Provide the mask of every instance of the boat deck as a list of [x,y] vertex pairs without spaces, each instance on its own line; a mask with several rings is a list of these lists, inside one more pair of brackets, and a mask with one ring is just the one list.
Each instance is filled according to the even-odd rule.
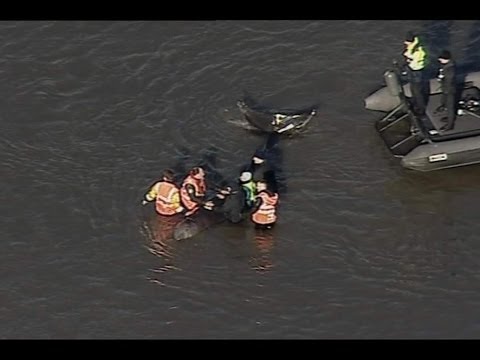
[[[461,115],[456,114],[456,118],[453,130],[439,130],[447,123],[440,120],[448,115],[446,111],[438,114],[434,111],[439,107],[441,100],[441,94],[435,94],[430,96],[426,111],[426,116],[420,117],[415,116],[412,112],[403,112],[401,107],[398,108],[398,113],[394,110],[383,118],[377,121],[376,128],[385,143],[393,155],[397,157],[403,157],[420,144],[427,142],[440,142],[480,136],[480,114],[471,112],[465,112]],[[420,126],[419,132],[412,131],[412,123],[418,122]]]
[[480,130],[480,115],[472,113],[465,113],[462,115],[456,115],[456,119],[454,125],[454,129],[440,132],[440,128],[446,124],[446,122],[442,122],[441,119],[447,116],[447,112],[445,111],[436,115],[435,111],[440,105],[441,98],[441,94],[430,95],[426,111],[426,114],[432,125],[435,131],[430,132],[431,135],[437,135],[439,132],[441,136],[446,135],[451,135],[459,133],[472,132],[470,131]]

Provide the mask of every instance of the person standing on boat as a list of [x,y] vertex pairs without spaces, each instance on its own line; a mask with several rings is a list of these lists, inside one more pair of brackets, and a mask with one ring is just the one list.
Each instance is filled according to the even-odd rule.
[[425,115],[426,103],[424,93],[425,83],[423,73],[426,63],[427,54],[423,46],[420,41],[419,37],[411,32],[408,32],[404,42],[405,48],[403,54],[406,64],[406,71],[411,91],[412,96],[411,96],[414,107],[414,110],[417,115]]
[[437,78],[441,83],[442,94],[441,101],[441,105],[436,109],[436,113],[446,112],[447,116],[442,118],[442,121],[447,122],[440,130],[449,130],[453,129],[456,116],[456,108],[455,104],[456,94],[456,67],[450,51],[444,49],[437,59],[441,63],[437,77]]
[[154,200],[155,200],[155,208],[157,213],[164,216],[171,216],[182,212],[185,209],[181,206],[180,197],[180,190],[174,182],[174,175],[173,171],[169,169],[164,169],[162,176],[162,180],[157,182],[152,186],[142,202],[142,206]]

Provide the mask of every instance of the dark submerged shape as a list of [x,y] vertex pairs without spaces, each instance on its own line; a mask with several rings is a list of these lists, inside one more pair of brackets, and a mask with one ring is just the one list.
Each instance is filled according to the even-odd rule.
[[[287,186],[286,181],[283,175],[282,167],[283,159],[281,150],[279,146],[280,135],[276,133],[269,133],[265,141],[252,155],[260,152],[265,155],[265,159],[269,164],[265,170],[261,172],[261,176],[267,183],[270,190],[274,192],[285,193]],[[250,209],[246,208],[246,195],[242,189],[237,177],[232,185],[233,191],[232,195],[226,198],[222,208],[223,214],[228,221],[232,223],[238,223],[246,219],[249,214]],[[247,171],[254,173],[253,164],[250,162],[242,166],[239,170],[238,177],[243,171]]]
[[302,110],[278,110],[266,109],[261,107],[248,97],[244,97],[243,99],[238,101],[237,105],[247,121],[254,127],[263,132],[271,133],[273,132],[291,135],[301,132],[313,118],[317,115],[317,111],[316,107],[312,107]]
[[[216,206],[210,211],[202,208],[195,214],[188,218],[180,216],[174,225],[170,237],[176,240],[183,240],[194,237],[211,227],[226,221],[236,224],[248,219],[249,209],[246,208],[245,194],[240,185],[238,178],[241,172],[249,168],[252,164],[245,165],[240,168],[238,173],[234,170],[226,179],[217,169],[217,150],[213,147],[206,150],[201,159],[196,165],[201,166],[205,170],[207,183],[213,191],[207,192],[207,197],[212,198]],[[259,150],[265,154],[265,160],[269,162],[268,171],[263,172],[262,176],[267,182],[270,189],[276,192],[282,192],[286,191],[286,183],[283,178],[281,169],[282,157],[281,150],[279,144],[280,134],[271,131],[266,138],[263,144],[254,151],[251,152],[251,156]],[[180,184],[188,169],[185,164],[191,161],[188,149],[182,149],[181,154],[176,165],[172,167],[175,171],[178,177],[177,182]],[[215,197],[216,190],[228,187],[232,189],[231,194],[225,196],[225,199],[219,199]],[[251,161],[251,157],[247,160]]]

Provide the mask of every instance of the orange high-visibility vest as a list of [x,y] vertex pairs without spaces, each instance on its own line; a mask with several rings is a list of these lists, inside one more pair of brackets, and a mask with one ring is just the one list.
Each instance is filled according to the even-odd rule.
[[174,202],[174,196],[179,194],[179,190],[175,184],[166,181],[162,181],[155,184],[157,193],[155,205],[156,210],[159,214],[168,216],[176,214],[177,210],[180,205],[178,202]]
[[195,191],[195,196],[200,197],[204,197],[206,189],[205,181],[196,179],[189,175],[185,179],[180,190],[180,197],[184,207],[188,209],[188,215],[195,213],[199,209],[199,205],[196,202],[192,201],[190,197],[186,188],[187,185],[190,184],[194,187]]
[[276,212],[276,206],[278,202],[278,194],[270,195],[267,191],[262,191],[256,196],[261,197],[262,201],[259,207],[251,216],[252,221],[257,224],[263,225],[270,224],[274,223],[277,219]]

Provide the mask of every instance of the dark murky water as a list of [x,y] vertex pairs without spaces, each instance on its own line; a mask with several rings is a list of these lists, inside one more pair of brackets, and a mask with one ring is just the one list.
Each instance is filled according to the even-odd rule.
[[[404,171],[390,155],[372,127],[377,115],[363,110],[363,98],[381,84],[383,71],[400,52],[404,34],[411,29],[423,31],[434,52],[449,46],[459,62],[469,66],[479,62],[480,23],[476,21],[252,21],[183,22],[0,22],[1,178],[0,338],[474,338],[480,333],[480,244],[478,216],[480,209],[480,165],[425,174]],[[279,223],[270,237],[258,236],[249,225],[221,224],[186,242],[158,241],[159,224],[152,220],[152,209],[139,206],[146,188],[187,149],[192,155],[187,166],[193,165],[205,150],[215,148],[219,171],[233,175],[264,139],[232,124],[240,117],[235,104],[245,89],[270,106],[295,108],[319,102],[319,116],[306,135],[281,142],[289,191],[282,199]]]

